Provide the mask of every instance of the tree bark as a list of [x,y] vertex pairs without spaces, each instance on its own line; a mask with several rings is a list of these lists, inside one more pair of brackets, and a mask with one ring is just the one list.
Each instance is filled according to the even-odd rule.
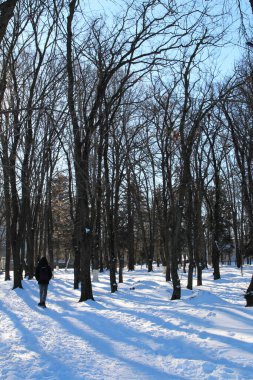
[[69,4],[69,14],[67,18],[67,63],[68,85],[68,103],[72,124],[72,130],[74,142],[74,155],[75,163],[77,203],[76,204],[75,231],[75,237],[79,243],[78,247],[80,247],[80,275],[81,289],[80,302],[85,301],[90,299],[94,300],[92,290],[90,271],[91,248],[89,231],[90,227],[89,218],[89,192],[88,188],[89,178],[89,165],[90,143],[90,131],[86,130],[85,142],[81,137],[80,129],[75,107],[74,90],[74,78],[72,54],[72,24],[77,2],[76,0],[72,0]]
[[7,0],[0,4],[0,44],[3,39],[6,32],[7,27],[10,20],[13,16],[15,7],[18,1],[19,0]]
[[128,270],[132,272],[135,268],[134,249],[134,223],[133,216],[132,203],[131,184],[130,171],[128,167],[127,169],[127,240],[128,260]]

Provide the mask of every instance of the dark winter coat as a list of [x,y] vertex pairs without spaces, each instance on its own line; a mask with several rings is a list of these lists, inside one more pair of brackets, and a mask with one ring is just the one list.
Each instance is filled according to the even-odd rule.
[[36,268],[35,275],[35,277],[39,284],[48,284],[52,277],[52,272],[51,267],[50,267],[46,258],[47,257],[42,257],[39,262]]

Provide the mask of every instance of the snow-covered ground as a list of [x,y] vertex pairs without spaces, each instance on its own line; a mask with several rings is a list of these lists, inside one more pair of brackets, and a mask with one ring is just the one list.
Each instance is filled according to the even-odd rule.
[[155,267],[153,273],[148,273],[146,268],[137,268],[136,272],[124,272],[124,284],[119,284],[119,291],[111,295],[108,272],[101,274],[98,282],[93,284],[95,301],[79,303],[79,290],[73,290],[73,271],[57,270],[48,290],[47,309],[38,308],[38,286],[35,280],[23,280],[24,289],[11,290],[12,282],[4,282],[4,274],[0,274],[0,380],[36,379],[41,380],[75,380],[82,379],[114,380],[169,379],[248,380],[253,379],[253,307],[246,307],[243,294],[250,282],[253,267],[245,267],[243,277],[241,271],[232,266],[222,266],[221,271],[221,280],[213,281],[211,269],[204,272],[202,287],[195,287],[193,291],[185,290],[186,278],[182,273],[182,300],[170,301],[172,289],[171,284],[166,283],[161,268]]

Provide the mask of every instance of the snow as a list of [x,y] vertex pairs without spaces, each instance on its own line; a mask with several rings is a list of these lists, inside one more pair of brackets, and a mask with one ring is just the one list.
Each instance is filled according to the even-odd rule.
[[119,285],[118,292],[110,294],[109,272],[100,273],[99,282],[93,282],[94,301],[79,303],[80,290],[73,290],[73,270],[57,270],[49,285],[46,310],[37,306],[39,294],[38,284],[35,280],[23,280],[24,289],[12,290],[12,281],[4,282],[4,275],[0,274],[0,379],[7,380],[33,379],[60,380],[108,380],[119,379],[123,380],[164,379],[238,380],[253,379],[253,308],[247,307],[243,295],[250,281],[253,268],[249,266],[244,268],[243,277],[240,270],[233,266],[221,266],[221,280],[214,281],[211,268],[203,272],[203,286],[195,286],[193,292],[186,289],[186,275],[181,272],[182,294],[181,300],[171,301],[172,283],[166,283],[162,268],[154,267],[154,272],[148,273],[146,268],[139,267],[133,272],[124,271],[124,283]]

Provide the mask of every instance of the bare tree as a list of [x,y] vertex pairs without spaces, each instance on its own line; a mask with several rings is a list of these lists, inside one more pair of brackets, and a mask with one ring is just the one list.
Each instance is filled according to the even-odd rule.
[[[140,78],[155,65],[166,63],[166,52],[178,49],[183,46],[190,46],[194,38],[193,34],[197,24],[196,19],[190,24],[181,23],[182,18],[191,20],[190,13],[199,14],[198,10],[182,7],[175,8],[175,13],[165,2],[155,1],[129,6],[125,14],[118,18],[109,31],[103,20],[95,20],[91,22],[88,35],[81,45],[79,56],[96,67],[98,74],[94,88],[95,96],[85,116],[85,126],[81,128],[75,106],[75,91],[74,68],[75,56],[73,50],[74,39],[73,30],[73,20],[78,2],[74,0],[69,2],[69,13],[67,27],[67,60],[68,82],[68,100],[73,132],[77,195],[77,209],[80,215],[76,215],[76,240],[80,243],[81,257],[81,296],[80,301],[93,298],[90,279],[90,237],[84,232],[90,229],[89,190],[89,162],[92,137],[100,122],[99,114],[100,108],[109,85],[116,73],[124,68],[125,75],[122,79],[114,96],[118,96],[118,92],[128,85],[130,78],[136,75]],[[159,6],[159,12],[154,11]]]
[[253,130],[249,122],[252,118],[253,91],[252,82],[252,63],[248,62],[244,68],[241,67],[238,71],[238,86],[234,88],[232,95],[228,101],[223,103],[223,109],[231,135],[238,167],[241,177],[241,186],[243,197],[243,205],[244,205],[248,220],[248,235],[246,239],[247,249],[251,253],[253,249],[253,241],[252,237],[253,225],[253,178],[252,173],[253,151],[252,140],[253,142]]

